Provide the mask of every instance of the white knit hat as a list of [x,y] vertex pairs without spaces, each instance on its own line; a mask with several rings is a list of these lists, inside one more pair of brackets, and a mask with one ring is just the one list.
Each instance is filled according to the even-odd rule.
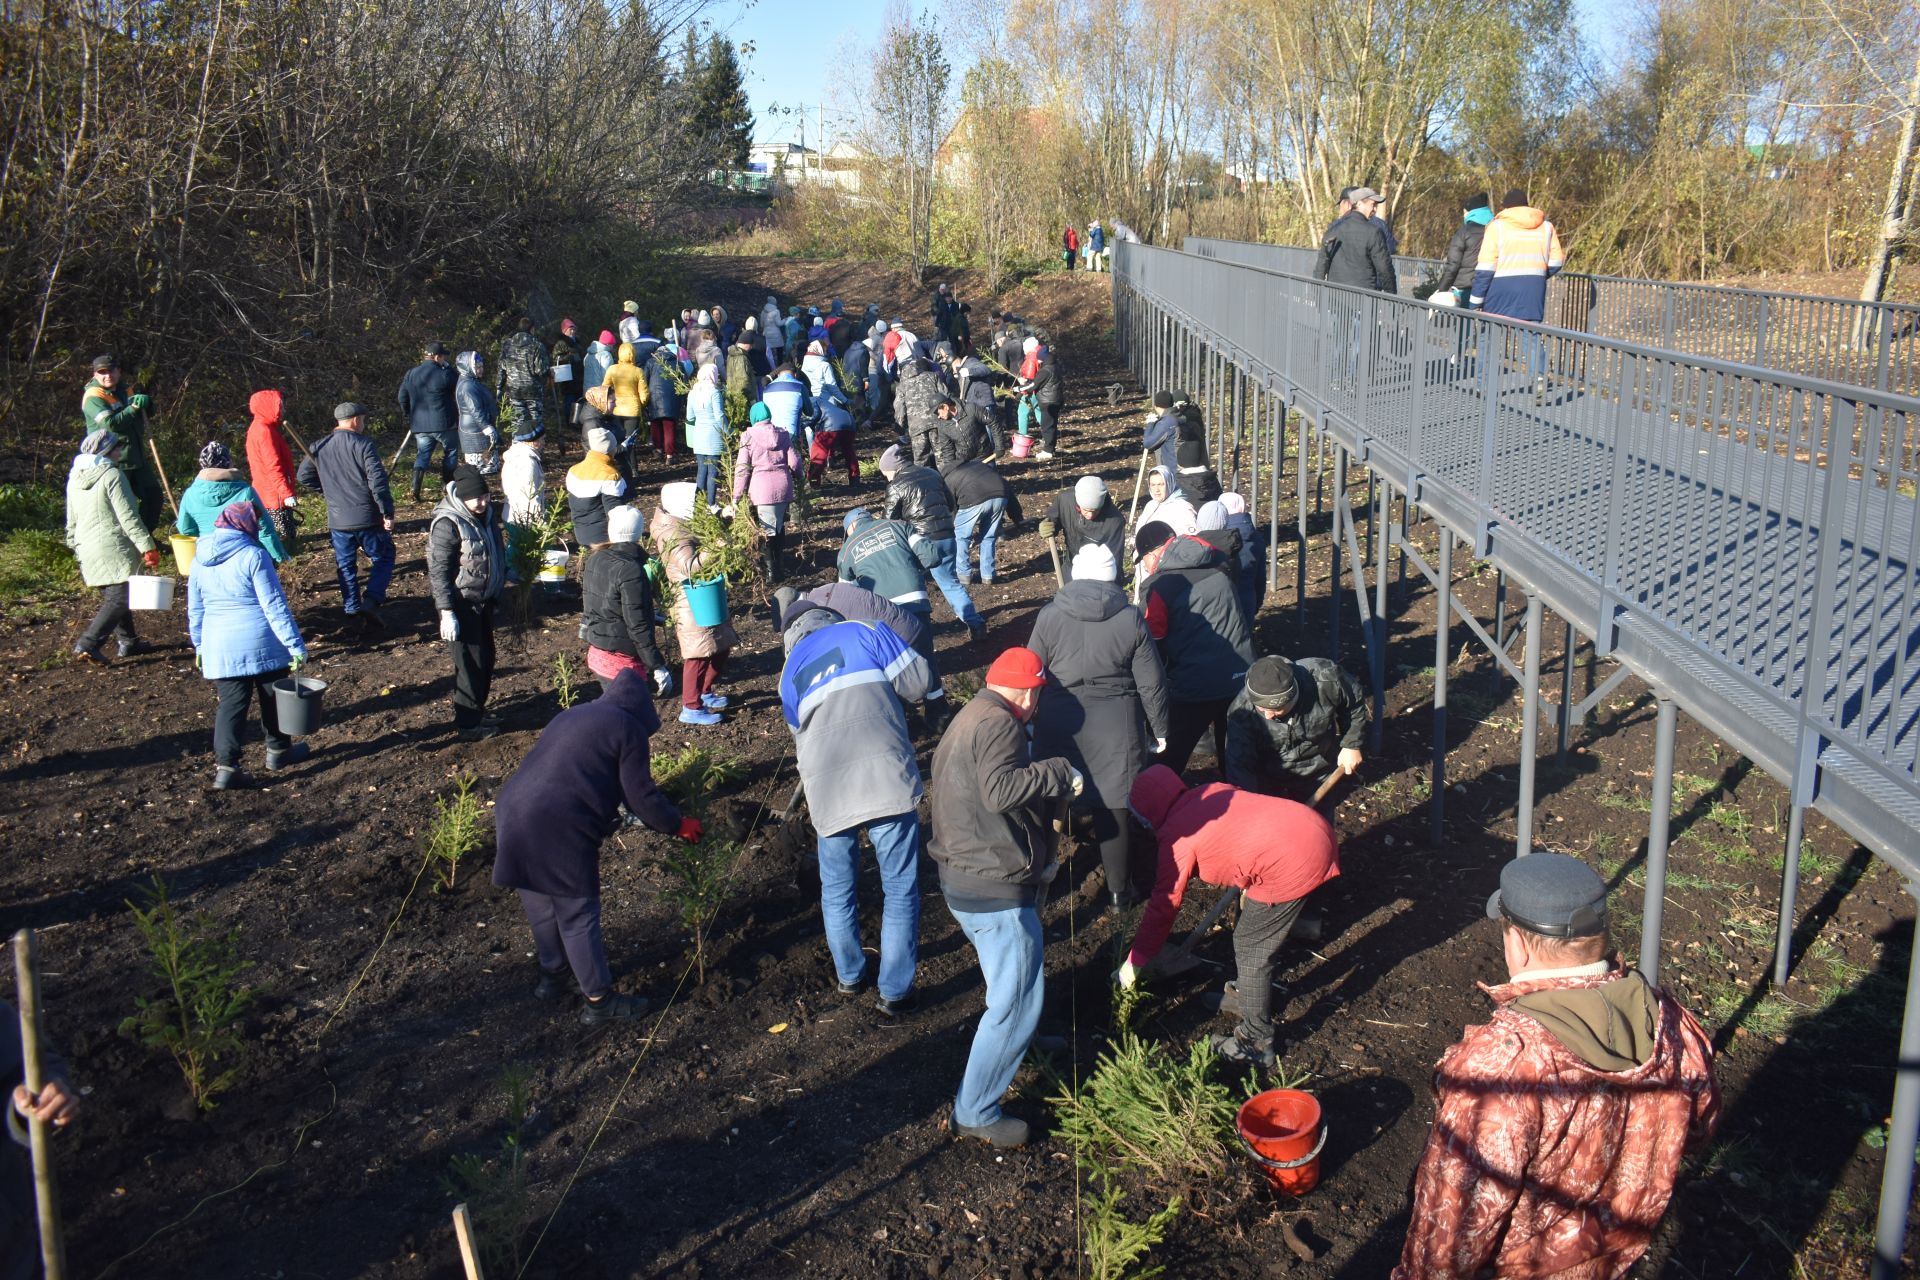
[[662,486],[660,496],[661,508],[669,515],[680,520],[688,520],[692,518],[699,489],[695,482],[672,482]]
[[612,509],[608,514],[607,525],[609,542],[614,544],[639,542],[642,530],[642,512],[631,504],[623,504]]
[[1108,491],[1103,481],[1097,476],[1088,475],[1077,479],[1074,488],[1074,497],[1077,507],[1088,510],[1098,510],[1108,496]]
[[1111,582],[1117,579],[1117,564],[1112,552],[1104,543],[1090,542],[1083,545],[1073,558],[1071,564],[1071,578],[1075,580],[1089,580]]

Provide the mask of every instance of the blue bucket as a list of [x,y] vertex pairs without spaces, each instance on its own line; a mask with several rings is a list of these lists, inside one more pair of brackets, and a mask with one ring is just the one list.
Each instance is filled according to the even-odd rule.
[[728,605],[724,577],[718,575],[702,581],[686,583],[681,590],[688,604],[694,625],[705,627],[722,626],[727,620]]

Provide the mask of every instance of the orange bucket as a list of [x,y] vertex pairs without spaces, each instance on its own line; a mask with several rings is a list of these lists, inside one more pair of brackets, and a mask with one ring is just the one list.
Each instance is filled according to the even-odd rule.
[[1320,1104],[1312,1095],[1295,1089],[1272,1089],[1257,1094],[1241,1105],[1236,1118],[1237,1131],[1255,1163],[1261,1166],[1275,1189],[1299,1197],[1314,1189],[1319,1179],[1319,1158],[1327,1137]]

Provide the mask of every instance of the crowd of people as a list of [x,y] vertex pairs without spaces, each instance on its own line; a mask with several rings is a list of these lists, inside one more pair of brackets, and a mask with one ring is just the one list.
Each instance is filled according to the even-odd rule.
[[[699,616],[689,589],[716,571],[701,522],[752,520],[784,654],[778,696],[816,837],[823,929],[839,995],[873,990],[878,1016],[895,1021],[916,1011],[922,851],[980,965],[986,1005],[954,1084],[951,1130],[1003,1149],[1025,1144],[1030,1128],[1003,1103],[1038,1028],[1045,997],[1042,911],[1078,837],[1097,849],[1107,911],[1132,938],[1114,980],[1129,987],[1150,973],[1195,879],[1240,894],[1234,977],[1212,1000],[1234,1023],[1212,1046],[1230,1064],[1271,1066],[1281,1032],[1272,987],[1281,952],[1317,889],[1341,874],[1332,785],[1361,769],[1367,692],[1333,661],[1258,652],[1265,556],[1244,500],[1213,471],[1200,406],[1173,387],[1153,391],[1140,436],[1146,492],[1123,509],[1098,473],[1052,494],[1037,525],[1058,579],[1022,643],[1002,646],[957,712],[935,656],[935,589],[982,660],[990,629],[968,590],[1008,574],[998,541],[1026,518],[1002,466],[1022,435],[1053,456],[1063,383],[1045,339],[1016,316],[993,312],[975,350],[968,306],[942,284],[931,297],[929,340],[879,310],[767,305],[736,323],[720,306],[686,309],[656,337],[634,303],[584,349],[571,319],[549,343],[522,317],[494,358],[429,342],[397,393],[415,447],[411,497],[437,469],[441,485],[427,522],[426,580],[453,669],[452,724],[468,740],[489,737],[496,612],[520,561],[513,549],[562,502],[582,551],[580,639],[602,695],[554,717],[497,795],[495,882],[518,893],[536,945],[535,996],[559,1006],[577,989],[583,1023],[630,1022],[648,1009],[639,993],[618,992],[600,923],[600,848],[623,824],[694,842],[705,834],[659,790],[648,767],[660,700],[678,693],[682,724],[712,726],[737,713],[721,686],[739,639],[729,617]],[[1623,1273],[1647,1244],[1685,1149],[1713,1126],[1711,1048],[1688,1013],[1611,956],[1603,883],[1578,860],[1542,852],[1508,865],[1492,903],[1512,981],[1489,991],[1498,1011],[1441,1061],[1438,1122],[1415,1179],[1415,1212],[1398,1277]],[[349,636],[375,635],[393,578],[395,498],[359,402],[338,405],[333,430],[292,467],[277,392],[252,396],[245,477],[222,442],[208,442],[175,526],[198,539],[186,600],[195,660],[216,689],[214,788],[244,785],[240,751],[250,705],[258,703],[268,771],[306,756],[279,728],[267,688],[305,663],[309,651],[275,569],[294,549],[299,493],[322,494]],[[157,518],[134,463],[146,409],[103,355],[83,403],[87,429],[68,482],[68,536],[102,605],[74,651],[89,663],[136,651],[126,580],[158,562]],[[796,500],[837,462],[857,489],[859,437],[876,439],[883,495],[846,513],[831,582],[789,582],[784,551]],[[1327,241],[1332,263],[1392,261],[1364,187]],[[879,959],[869,964],[860,925],[861,833],[879,869]],[[544,450],[550,422],[577,435],[580,457],[549,497]],[[1508,235],[1501,230],[1485,298],[1500,299]],[[1193,753],[1211,738],[1211,778],[1194,774]],[[678,672],[657,631],[671,617]]]

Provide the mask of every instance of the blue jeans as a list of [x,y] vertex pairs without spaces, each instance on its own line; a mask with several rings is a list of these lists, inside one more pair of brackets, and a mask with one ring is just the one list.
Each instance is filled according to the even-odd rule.
[[[901,1000],[911,991],[916,967],[920,899],[918,889],[919,822],[914,812],[865,823],[878,865],[884,902],[881,927],[878,991],[886,1000]],[[822,891],[822,909],[827,939],[839,981],[852,986],[866,975],[857,914],[858,827],[818,838],[817,852]]]
[[391,534],[378,527],[351,531],[330,530],[344,610],[349,616],[361,612],[363,607],[357,569],[357,553],[364,552],[371,563],[364,604],[366,610],[378,609],[384,602],[395,562],[395,551]]
[[976,1031],[956,1100],[953,1118],[956,1124],[974,1128],[991,1124],[1001,1116],[1000,1101],[1011,1084],[1038,1025],[1044,994],[1044,940],[1037,910],[1031,905],[991,912],[965,912],[948,908],[976,951],[986,984],[986,1010]]
[[1521,357],[1525,364],[1529,381],[1536,380],[1544,374],[1545,361],[1544,334],[1534,328],[1522,328],[1518,334]]
[[972,559],[972,541],[976,528],[980,534],[979,565],[983,582],[992,582],[996,576],[996,543],[1005,508],[1005,499],[991,499],[978,505],[962,509],[955,518],[956,559],[960,578],[969,576]]
[[934,562],[927,566],[928,572],[955,614],[971,629],[985,624],[957,574],[957,541],[952,537],[941,539],[928,539],[915,535],[916,553],[928,548],[928,553],[922,555],[922,564],[930,557]]
[[719,476],[718,455],[696,455],[696,473],[695,482],[710,506],[713,502]]
[[456,463],[459,452],[456,434],[452,432],[439,433],[415,433],[416,451],[413,467],[414,472],[426,472],[430,467],[434,450],[437,446],[441,450],[443,479],[450,477]]

